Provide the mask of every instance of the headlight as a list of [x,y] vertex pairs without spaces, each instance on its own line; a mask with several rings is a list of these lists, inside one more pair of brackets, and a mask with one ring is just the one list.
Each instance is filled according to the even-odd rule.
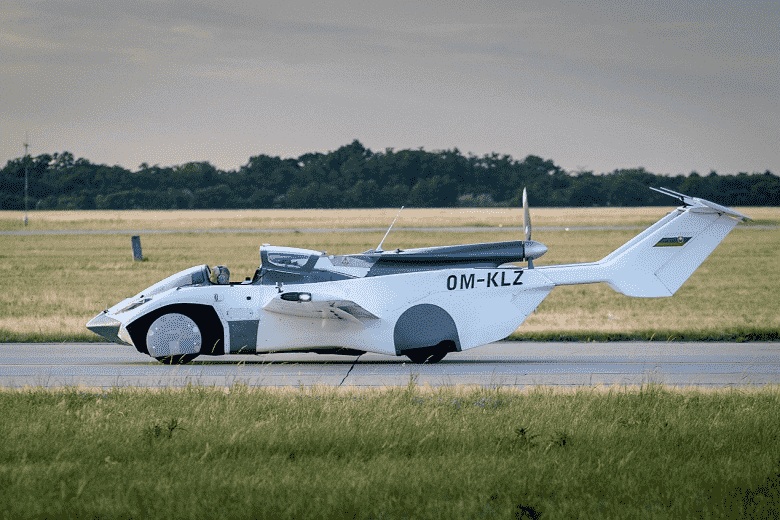
[[298,292],[289,292],[287,293],[283,293],[279,296],[282,300],[296,302],[311,302],[312,298],[310,293]]

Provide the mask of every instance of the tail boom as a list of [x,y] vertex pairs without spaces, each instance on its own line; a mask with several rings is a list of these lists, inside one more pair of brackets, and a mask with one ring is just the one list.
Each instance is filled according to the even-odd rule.
[[678,208],[600,261],[591,263],[536,267],[555,285],[583,284],[604,282],[619,293],[635,297],[663,297],[673,295],[736,225],[747,216],[707,201],[686,197],[685,202],[692,205]]

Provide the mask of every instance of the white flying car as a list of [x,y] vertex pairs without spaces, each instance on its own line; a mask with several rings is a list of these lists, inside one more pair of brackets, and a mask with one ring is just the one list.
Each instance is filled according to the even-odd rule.
[[[535,267],[532,262],[547,251],[547,247],[531,239],[531,228],[525,191],[525,240],[385,251],[380,247],[357,254],[331,256],[321,251],[265,245],[260,248],[261,264],[251,279],[231,283],[227,267],[196,266],[169,277],[95,316],[86,327],[110,341],[129,345],[165,363],[187,363],[201,354],[212,355],[247,353],[306,352],[355,355],[368,352],[407,357],[417,363],[438,363],[448,353],[469,349],[505,338],[520,326],[555,286],[604,282],[619,293],[635,297],[664,297],[673,295],[740,220],[750,220],[745,215],[711,202],[664,189],[656,190],[679,199],[682,205],[603,259],[592,263]],[[527,260],[527,268],[510,264]]]

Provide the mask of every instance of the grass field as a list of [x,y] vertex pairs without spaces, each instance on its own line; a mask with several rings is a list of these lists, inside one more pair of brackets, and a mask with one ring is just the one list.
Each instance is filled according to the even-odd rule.
[[[145,262],[132,262],[129,235],[58,235],[0,236],[0,258],[5,269],[0,282],[0,341],[99,340],[83,326],[97,312],[178,271],[199,264],[228,265],[235,280],[252,274],[259,263],[258,246],[263,242],[322,250],[332,254],[353,253],[376,247],[384,233],[299,233],[292,229],[289,233],[275,234],[251,233],[211,234],[187,233],[143,235],[142,240]],[[636,299],[616,294],[604,284],[556,288],[513,336],[536,339],[757,339],[777,339],[780,328],[780,292],[780,230],[738,226],[672,298]],[[596,261],[637,234],[638,230],[574,230],[570,231],[537,231],[533,238],[547,244],[549,251],[536,265]],[[628,225],[631,214],[647,225],[666,212],[664,208],[618,209],[536,210],[535,226]],[[476,233],[394,230],[385,241],[385,249],[518,239],[518,233],[490,226]],[[268,210],[304,227],[337,228],[350,225],[375,226],[359,219],[371,215],[371,210],[339,210],[319,212]],[[91,229],[124,229],[120,223],[104,228],[106,212],[45,212],[51,221],[32,219],[32,226]],[[233,227],[226,212],[171,212],[163,212],[166,227],[206,228],[206,222],[217,223],[216,227]],[[443,227],[481,223],[468,212],[512,212],[508,210],[446,210],[416,210],[424,226],[439,221]],[[767,222],[780,221],[780,208],[742,208],[743,212]],[[120,212],[136,217],[131,228],[155,229],[152,212]],[[395,210],[384,210],[381,226],[392,220]],[[277,220],[260,227],[282,227]],[[457,219],[441,216],[448,212],[457,213]],[[247,228],[261,225],[253,221]]]
[[[377,209],[321,210],[181,210],[159,211],[30,211],[28,227],[23,226],[23,211],[0,211],[0,231],[25,230],[89,229],[96,230],[175,229],[280,229],[388,227],[398,212],[397,208]],[[532,208],[532,223],[537,226],[648,226],[670,211],[672,207],[643,207],[635,208]],[[446,227],[469,226],[492,227],[522,226],[523,208],[456,208],[422,209],[409,208],[403,210],[395,227]],[[780,209],[762,207],[734,208],[755,220],[747,225],[780,225]]]
[[4,518],[389,518],[777,518],[780,506],[780,391],[775,385],[760,389],[674,390],[651,384],[635,387],[512,390],[447,387],[434,390],[411,385],[382,390],[249,388],[119,389],[99,393],[80,389],[0,391],[0,496],[0,515]]

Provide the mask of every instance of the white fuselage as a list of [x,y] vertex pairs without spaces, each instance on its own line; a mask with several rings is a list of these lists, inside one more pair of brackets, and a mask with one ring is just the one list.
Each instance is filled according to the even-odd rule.
[[[315,305],[319,295],[354,302],[378,318],[338,319],[293,316],[263,309],[280,293],[275,286],[242,284],[182,287],[161,293],[144,306],[143,313],[148,313],[159,307],[180,303],[208,304],[215,309],[225,331],[224,352],[266,352],[317,347],[342,347],[395,355],[394,328],[399,316],[413,304],[431,304],[440,307],[453,318],[460,340],[460,349],[464,350],[502,339],[514,331],[543,300],[555,285],[537,270],[510,267],[494,269],[456,269],[352,279],[312,284],[283,285],[284,292],[300,291],[310,293],[314,302],[295,302],[303,311]],[[230,333],[239,324],[257,320],[257,332],[254,345],[249,345],[246,337]],[[115,314],[110,309],[108,315],[126,323],[134,318],[134,312]],[[116,308],[133,300],[127,300]]]

